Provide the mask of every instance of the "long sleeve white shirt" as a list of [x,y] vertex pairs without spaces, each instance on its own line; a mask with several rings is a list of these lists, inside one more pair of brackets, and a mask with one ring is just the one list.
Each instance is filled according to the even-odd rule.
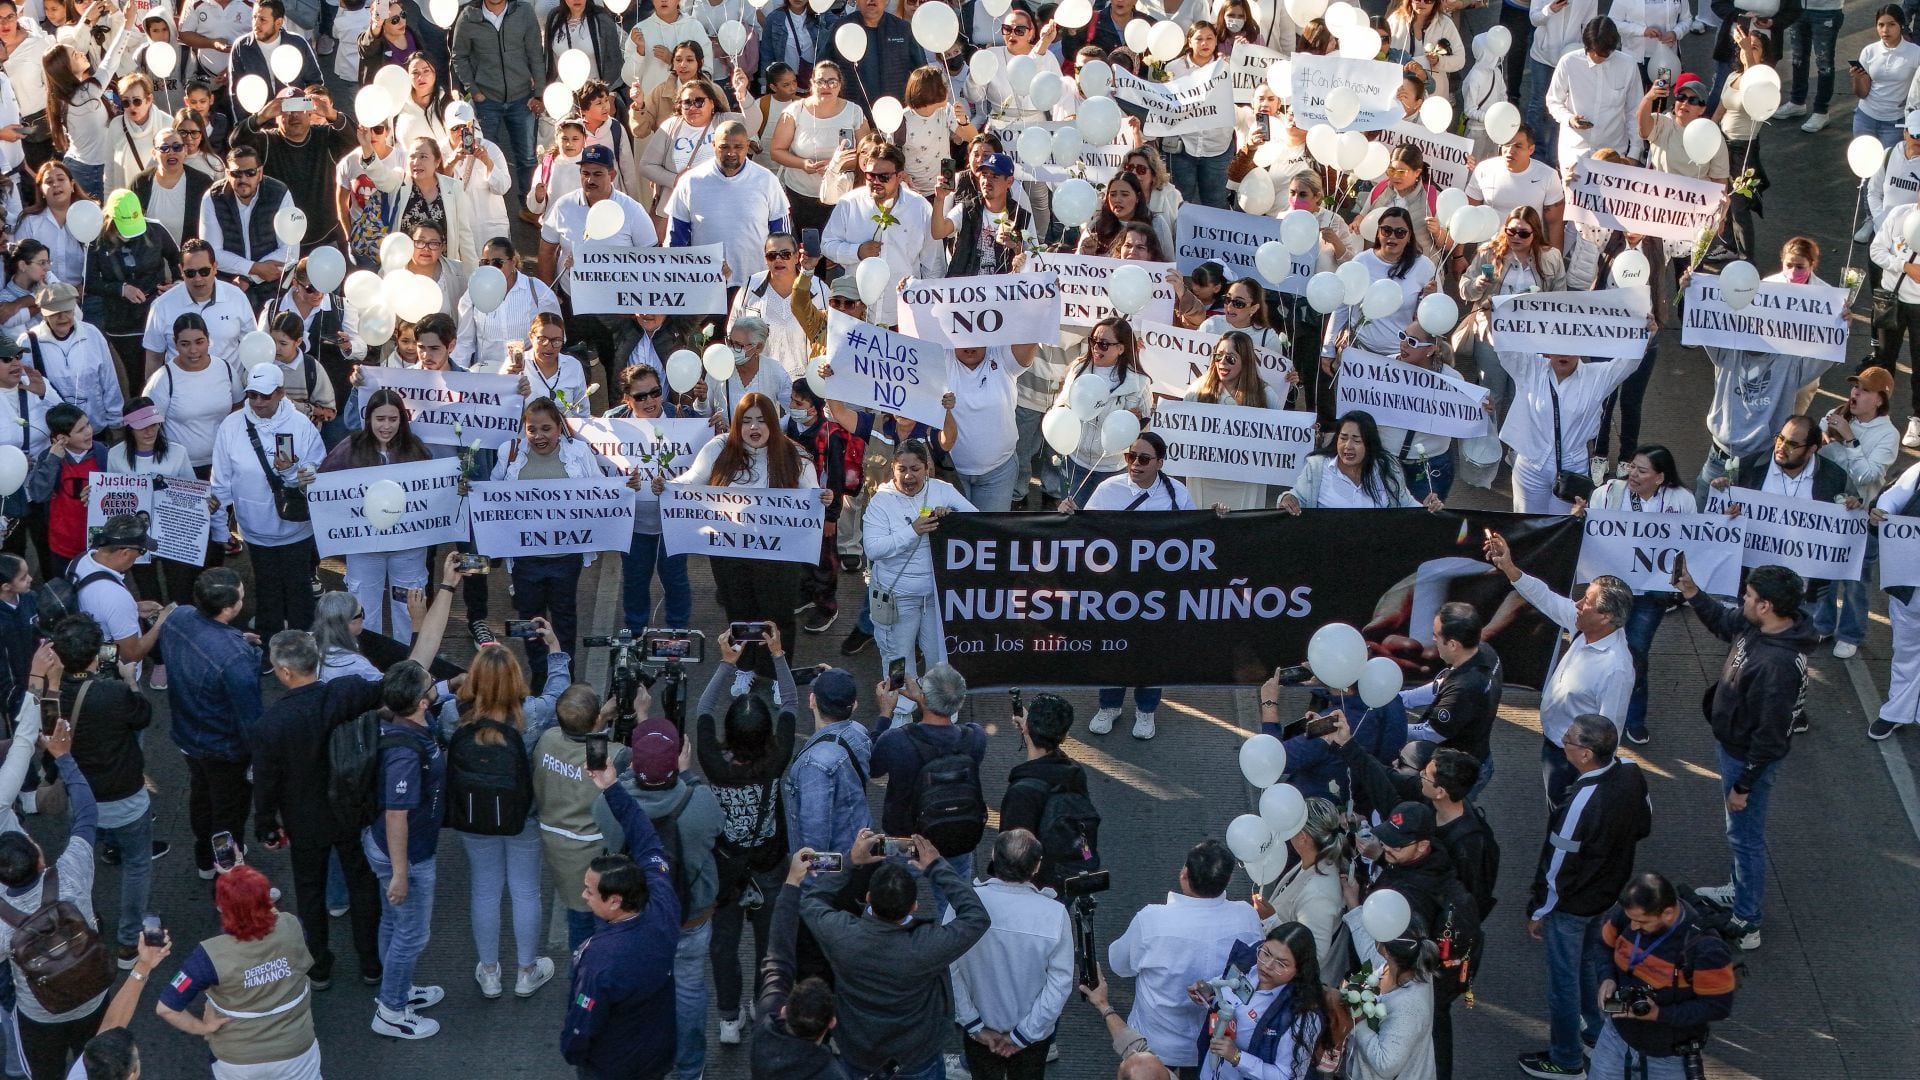
[[1136,979],[1134,1000],[1126,1022],[1146,1039],[1154,1054],[1168,1067],[1193,1067],[1200,1063],[1196,1037],[1205,1017],[1205,1010],[1191,1001],[1186,988],[1199,979],[1219,977],[1236,943],[1257,941],[1261,936],[1260,919],[1250,904],[1221,897],[1206,899],[1170,892],[1165,903],[1147,906],[1135,915],[1124,934],[1109,945],[1108,964],[1114,976]]
[[1602,403],[1643,361],[1638,357],[1582,364],[1563,381],[1554,374],[1550,361],[1537,354],[1510,354],[1524,357],[1516,364],[1508,363],[1508,371],[1519,390],[1499,433],[1501,441],[1518,456],[1534,463],[1550,463],[1554,456],[1554,395],[1559,400],[1561,459],[1558,467],[1583,472],[1589,467],[1588,443],[1597,437]]
[[1569,641],[1560,650],[1541,696],[1539,712],[1544,737],[1558,747],[1575,718],[1588,713],[1606,716],[1619,731],[1624,729],[1626,710],[1634,682],[1634,669],[1624,630],[1618,629],[1595,642],[1574,630],[1578,612],[1574,601],[1558,594],[1537,578],[1523,574],[1514,585],[1515,590],[1545,617],[1569,632]]
[[67,337],[62,341],[42,319],[18,339],[25,362],[39,368],[59,397],[81,408],[97,431],[105,431],[119,426],[122,414],[123,400],[116,369],[116,361],[103,333],[93,324],[76,321]]
[[[1850,425],[1858,446],[1851,447],[1839,442],[1829,442],[1820,449],[1820,455],[1841,466],[1848,474],[1847,492],[1871,505],[1886,482],[1888,470],[1898,457],[1900,432],[1888,416],[1878,416],[1866,421],[1854,420]],[[1823,433],[1828,429],[1827,417],[1821,417],[1820,426]]]
[[451,358],[456,366],[478,373],[498,373],[504,363],[508,342],[518,342],[531,353],[530,336],[533,317],[541,311],[561,315],[561,307],[553,290],[530,274],[519,272],[501,304],[492,313],[481,313],[475,309],[468,295],[462,294],[458,304],[456,345]]
[[940,509],[971,513],[977,509],[946,481],[928,478],[914,496],[903,495],[892,481],[883,484],[870,496],[863,520],[863,548],[871,567],[870,580],[899,596],[933,596],[934,582],[931,552],[935,534],[920,535],[912,527],[922,514]]
[[1528,16],[1534,28],[1528,56],[1530,60],[1553,68],[1569,48],[1579,45],[1583,26],[1598,14],[1598,0],[1571,0],[1558,11],[1551,10],[1552,0],[1531,5]]
[[910,277],[940,277],[944,269],[942,245],[932,237],[932,210],[928,200],[902,186],[890,212],[897,223],[883,226],[875,220],[879,208],[864,185],[839,199],[820,240],[823,255],[846,267],[856,267],[860,262],[859,245],[877,240],[891,272],[878,304],[869,312],[870,320],[880,326],[896,326],[899,283]]
[[251,542],[268,546],[285,546],[313,536],[312,523],[283,520],[275,508],[272,488],[248,437],[247,427],[255,428],[269,466],[273,463],[276,436],[287,432],[294,437],[294,466],[280,473],[282,483],[293,484],[301,466],[317,469],[327,453],[314,424],[284,398],[273,418],[261,420],[248,405],[232,413],[222,421],[215,435],[211,474],[212,494],[223,506],[230,505],[235,509],[241,531]]
[[1675,34],[1676,40],[1671,48],[1677,55],[1681,38],[1685,37],[1693,20],[1692,5],[1686,0],[1615,0],[1610,12],[1621,37],[1621,52],[1628,54],[1637,62],[1645,61],[1658,39],[1645,35],[1648,29]]
[[[1066,906],[1029,884],[1008,882],[995,878],[975,885],[975,891],[991,917],[991,928],[951,968],[956,1022],[969,1033],[985,1028],[1006,1033],[1021,1048],[1051,1036],[1072,988],[1074,966],[1072,930]],[[954,919],[950,907],[944,921]]]
[[[1612,54],[1600,64],[1594,64],[1583,51],[1570,52],[1557,63],[1546,97],[1547,112],[1561,125],[1558,145],[1559,163],[1563,169],[1603,147],[1611,147],[1625,154],[1634,144],[1632,124],[1637,103],[1644,96],[1643,81],[1635,59],[1623,49]],[[1594,125],[1587,129],[1574,128],[1570,122],[1577,115]]]

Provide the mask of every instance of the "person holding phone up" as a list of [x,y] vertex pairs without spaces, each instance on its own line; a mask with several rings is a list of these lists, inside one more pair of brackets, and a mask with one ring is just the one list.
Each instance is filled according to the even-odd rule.
[[285,627],[307,629],[313,621],[314,599],[311,584],[318,561],[305,493],[327,451],[314,425],[286,400],[281,369],[270,361],[253,367],[245,384],[246,406],[222,419],[214,439],[209,506],[215,513],[231,505],[249,546],[254,574],[251,598],[255,605],[254,631],[266,637]]

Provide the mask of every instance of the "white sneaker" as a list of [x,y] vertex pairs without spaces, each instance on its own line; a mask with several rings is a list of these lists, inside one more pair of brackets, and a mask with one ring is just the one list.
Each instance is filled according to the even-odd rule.
[[739,1045],[742,1041],[741,1035],[744,1024],[744,1019],[729,1020],[723,1019],[719,1023],[719,1042],[726,1045]]
[[1905,434],[1902,439],[1902,445],[1908,448],[1920,449],[1920,414],[1909,418]]
[[516,978],[515,991],[516,996],[522,998],[530,997],[542,986],[552,979],[555,972],[555,967],[551,957],[537,957],[532,969],[520,969]]
[[370,1027],[376,1034],[399,1039],[413,1040],[426,1039],[438,1033],[439,1025],[435,1020],[417,1015],[411,1007],[397,1013],[382,1005],[376,1005],[376,1014]]
[[1858,652],[1858,646],[1852,643],[1836,640],[1832,652],[1833,656],[1840,659],[1848,659],[1854,657]]
[[1828,114],[1816,112],[1811,114],[1801,126],[1802,131],[1808,133],[1816,133],[1824,129],[1828,123]]
[[409,997],[407,1005],[409,1010],[417,1010],[429,1008],[441,1002],[445,996],[445,991],[438,985],[423,986],[415,985],[410,987]]
[[1864,243],[1872,240],[1875,230],[1874,222],[1870,219],[1861,225],[1854,235],[1854,241]]
[[1111,732],[1115,721],[1122,711],[1118,708],[1100,708],[1091,718],[1088,725],[1089,733],[1103,735]]
[[479,985],[483,997],[489,1000],[495,1000],[502,996],[502,980],[499,965],[476,964],[475,977]]
[[1131,734],[1135,739],[1146,740],[1152,739],[1155,734],[1155,712],[1136,712],[1136,718]]
[[963,1055],[955,1054],[943,1054],[945,1075],[950,1080],[972,1080],[972,1075],[966,1064],[966,1060]]
[[1699,35],[1704,34],[1708,31],[1709,27],[1707,23],[1700,19],[1696,18],[1692,22],[1688,32],[1692,35]]
[[1793,119],[1806,116],[1809,112],[1808,106],[1803,103],[1785,103],[1775,113],[1774,119]]
[[329,916],[333,918],[339,918],[348,915],[350,908],[344,905],[339,907],[328,907]]
[[1724,907],[1730,907],[1734,901],[1735,893],[1735,886],[1730,882],[1721,886],[1702,888],[1698,888],[1694,890],[1696,897]]

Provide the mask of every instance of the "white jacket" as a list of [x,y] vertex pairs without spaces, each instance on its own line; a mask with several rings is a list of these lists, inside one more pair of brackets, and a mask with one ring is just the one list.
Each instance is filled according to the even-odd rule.
[[[1683,483],[1679,486],[1662,489],[1650,499],[1642,501],[1642,512],[1663,513],[1698,513],[1698,505],[1693,493]],[[1589,501],[1589,508],[1603,510],[1633,510],[1631,495],[1625,478],[1613,478],[1599,486]]]
[[948,482],[928,477],[917,495],[903,495],[892,480],[880,485],[869,498],[863,517],[863,548],[870,565],[868,579],[876,587],[885,589],[897,596],[933,596],[934,588],[931,553],[932,533],[924,536],[913,531],[913,523],[925,512],[941,508],[971,513],[977,509]]
[[275,436],[290,432],[294,441],[294,469],[280,473],[283,483],[293,483],[301,466],[317,469],[327,453],[315,425],[284,398],[273,418],[260,420],[250,406],[244,406],[223,418],[215,434],[211,467],[211,494],[224,506],[234,507],[242,533],[253,543],[269,546],[285,546],[313,536],[312,523],[283,520],[275,508],[272,487],[248,436],[248,428],[254,428],[269,466],[275,454]]
[[[975,891],[991,917],[991,929],[950,967],[956,1020],[969,1035],[985,1028],[1005,1033],[1022,1048],[1050,1036],[1071,993],[1074,965],[1072,932],[1067,907],[1030,884],[1008,882],[995,878],[976,883]],[[950,907],[944,921],[951,921],[955,915]]]
[[[1320,490],[1326,471],[1332,466],[1333,456],[1324,454],[1313,454],[1306,458],[1297,473],[1294,487],[1289,489],[1303,509],[1320,506]],[[1423,505],[1414,499],[1409,491],[1399,462],[1388,455],[1381,464],[1385,470],[1394,474],[1398,481],[1399,499],[1392,505],[1406,507]]]
[[[1820,448],[1820,455],[1841,466],[1848,474],[1847,493],[1858,496],[1865,504],[1871,505],[1885,485],[1889,467],[1900,457],[1899,431],[1889,417],[1882,415],[1866,421],[1852,421],[1850,425],[1859,446],[1851,447],[1839,442],[1830,442]],[[1823,434],[1827,428],[1827,419],[1823,416],[1819,422]]]
[[[561,439],[558,449],[567,478],[594,478],[602,475],[597,458],[585,439],[569,436]],[[528,450],[522,438],[514,437],[499,444],[490,480],[518,480],[528,458]],[[586,552],[581,566],[590,566],[598,556],[596,552]]]
[[1136,979],[1134,1001],[1126,1022],[1146,1039],[1154,1054],[1169,1068],[1200,1065],[1196,1036],[1204,1021],[1205,1010],[1191,1001],[1186,990],[1196,980],[1218,977],[1237,943],[1257,941],[1261,935],[1259,918],[1250,904],[1221,897],[1206,899],[1170,892],[1165,903],[1147,906],[1135,915],[1124,934],[1109,945],[1108,962],[1114,976]]
[[1430,980],[1399,985],[1379,999],[1386,1012],[1377,1033],[1364,1023],[1355,1025],[1347,1046],[1348,1080],[1434,1080],[1436,1069],[1432,1044],[1433,990]]
[[[1534,27],[1528,59],[1552,68],[1567,50],[1579,46],[1583,27],[1598,14],[1598,0],[1571,0],[1559,11],[1550,10],[1552,0],[1546,0],[1529,8],[1529,19]],[[1622,6],[1616,3],[1615,11]]]

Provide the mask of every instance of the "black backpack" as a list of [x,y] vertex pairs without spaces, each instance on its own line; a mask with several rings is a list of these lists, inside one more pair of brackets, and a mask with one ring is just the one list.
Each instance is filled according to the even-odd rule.
[[1050,784],[1036,777],[1019,780],[1018,784],[1039,790],[1043,800],[1036,833],[1043,850],[1042,879],[1055,883],[1067,877],[1100,870],[1101,862],[1098,852],[1098,831],[1101,821],[1100,814],[1085,791]]
[[906,737],[916,746],[922,761],[910,799],[916,833],[931,840],[942,856],[950,858],[969,854],[979,845],[985,830],[987,808],[977,763],[967,750],[970,737],[964,728],[958,746],[948,751],[934,744],[918,722],[905,727]]
[[337,822],[344,827],[357,830],[372,825],[380,814],[379,799],[382,751],[391,747],[415,747],[413,742],[398,734],[386,734],[381,731],[382,709],[368,711],[332,729],[327,740],[328,798]]
[[97,581],[119,581],[118,576],[109,571],[102,569],[88,574],[76,582],[64,576],[48,578],[36,592],[39,624],[45,634],[62,619],[81,612],[79,597],[82,590]]
[[1468,992],[1479,968],[1484,941],[1477,901],[1456,875],[1449,875],[1436,918],[1436,928],[1433,935],[1439,953],[1440,967],[1433,977],[1435,1007],[1443,1006]]
[[677,825],[678,816],[688,807],[699,780],[683,776],[684,790],[672,808],[663,817],[648,816],[665,852],[676,898],[678,902],[682,920],[690,919],[693,914],[690,907],[690,880],[684,857],[684,851]]
[[[497,720],[479,719],[460,725],[448,742],[447,826],[461,832],[478,835],[516,836],[523,830],[533,805],[532,772],[520,732]],[[501,743],[490,745],[476,738],[482,729],[494,731],[502,737]]]

